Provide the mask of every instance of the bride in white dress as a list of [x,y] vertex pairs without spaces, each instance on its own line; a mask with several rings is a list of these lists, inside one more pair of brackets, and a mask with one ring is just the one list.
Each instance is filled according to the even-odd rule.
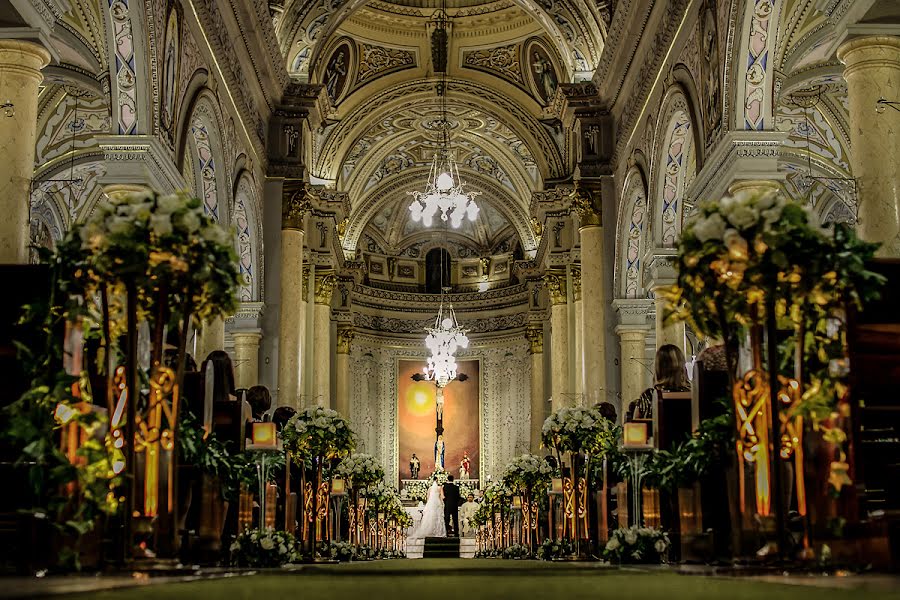
[[411,537],[421,539],[428,537],[446,537],[446,530],[444,520],[444,504],[440,492],[440,488],[435,480],[429,489],[426,503],[422,513],[422,518],[419,526]]

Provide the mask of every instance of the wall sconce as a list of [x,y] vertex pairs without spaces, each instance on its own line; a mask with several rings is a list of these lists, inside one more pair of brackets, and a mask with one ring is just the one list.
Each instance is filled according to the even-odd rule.
[[13,117],[15,114],[15,105],[9,100],[8,100],[0,106],[0,110],[1,108],[3,110],[6,117]]
[[876,102],[876,113],[880,114],[884,113],[887,107],[890,107],[900,112],[900,102],[896,101],[890,101],[882,97]]
[[331,482],[331,490],[330,492],[331,496],[342,496],[346,494],[346,489],[345,480],[340,477],[334,477]]

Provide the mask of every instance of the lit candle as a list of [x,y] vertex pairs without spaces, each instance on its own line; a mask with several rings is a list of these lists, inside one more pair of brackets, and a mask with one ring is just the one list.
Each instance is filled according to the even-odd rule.
[[254,422],[252,425],[252,442],[254,446],[261,447],[276,447],[277,443],[276,426],[274,422]]
[[345,482],[343,478],[337,477],[333,477],[331,484],[331,495],[336,496],[341,496],[345,494]]
[[624,423],[624,446],[646,446],[648,438],[647,423],[632,422]]

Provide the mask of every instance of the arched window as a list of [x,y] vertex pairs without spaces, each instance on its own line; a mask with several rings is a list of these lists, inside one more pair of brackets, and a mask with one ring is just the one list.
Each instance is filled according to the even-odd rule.
[[442,287],[450,287],[451,259],[449,252],[443,248],[435,248],[426,253],[426,293],[435,294],[439,294]]

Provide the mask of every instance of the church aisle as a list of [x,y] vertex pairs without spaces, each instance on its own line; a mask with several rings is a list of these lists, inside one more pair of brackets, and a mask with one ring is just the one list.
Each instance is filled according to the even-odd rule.
[[570,600],[614,598],[618,600],[659,599],[671,600],[742,599],[792,600],[814,592],[819,600],[839,600],[863,597],[874,600],[900,597],[900,580],[892,577],[797,577],[789,579],[791,585],[742,579],[687,576],[668,571],[624,570],[592,563],[552,563],[532,561],[424,559],[415,561],[397,560],[304,567],[300,570],[185,583],[155,585],[64,597],[127,600],[162,598],[173,600],[202,597],[243,600],[303,597],[308,600],[355,597],[364,592],[368,600],[390,599],[395,600],[448,600],[565,599]]

